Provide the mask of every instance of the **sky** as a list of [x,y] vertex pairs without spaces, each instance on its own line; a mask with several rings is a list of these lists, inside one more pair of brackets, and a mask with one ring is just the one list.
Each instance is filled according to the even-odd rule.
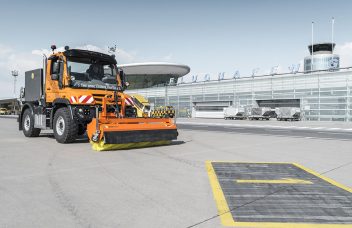
[[254,68],[259,68],[258,75],[270,72],[271,67],[279,65],[279,72],[287,72],[290,65],[302,63],[303,58],[309,54],[307,46],[311,43],[311,22],[314,21],[314,42],[331,42],[331,17],[335,18],[334,40],[337,44],[336,53],[341,54],[341,66],[352,66],[352,1],[346,0],[221,0],[214,1],[202,0],[160,0],[138,1],[134,0],[124,1],[85,0],[37,1],[0,0],[0,98],[13,97],[13,79],[10,71],[14,69],[19,71],[17,90],[24,85],[24,71],[41,67],[42,61],[41,53],[49,51],[51,43],[61,47],[67,45],[73,48],[82,48],[101,51],[106,51],[109,46],[117,45],[117,62],[122,63],[132,63],[152,61],[159,61],[179,63],[189,65],[192,71],[184,79],[188,82],[193,75],[197,75],[201,81],[208,72],[214,80],[220,72],[225,72],[225,78],[231,77],[237,69],[242,77],[249,76]]

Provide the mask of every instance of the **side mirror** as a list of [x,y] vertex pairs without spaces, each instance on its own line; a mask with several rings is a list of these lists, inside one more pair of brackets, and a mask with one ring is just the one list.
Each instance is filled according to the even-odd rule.
[[129,82],[126,81],[126,75],[123,70],[120,70],[119,73],[121,79],[122,85],[125,89],[126,88],[130,85]]
[[25,88],[23,87],[21,87],[20,92],[20,98],[24,98],[25,96]]
[[119,74],[122,81],[125,81],[125,75],[123,70],[119,70]]

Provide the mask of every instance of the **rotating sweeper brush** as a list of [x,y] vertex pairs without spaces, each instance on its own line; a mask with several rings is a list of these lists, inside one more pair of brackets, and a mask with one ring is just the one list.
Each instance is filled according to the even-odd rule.
[[176,125],[171,118],[146,118],[124,117],[120,114],[125,112],[125,99],[123,93],[120,96],[120,106],[118,106],[118,112],[109,112],[110,106],[114,101],[113,99],[103,98],[102,105],[101,107],[96,106],[96,117],[87,126],[87,133],[94,150],[101,151],[136,148],[163,145],[169,144],[173,140],[177,139],[178,134]]

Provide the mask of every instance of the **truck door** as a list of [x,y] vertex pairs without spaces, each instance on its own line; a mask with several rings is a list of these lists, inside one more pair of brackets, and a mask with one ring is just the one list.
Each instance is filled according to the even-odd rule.
[[62,82],[63,76],[62,78],[63,72],[63,61],[61,60],[56,56],[52,56],[48,61],[46,76],[46,100],[47,102],[51,102],[57,98],[59,97],[59,92],[61,86],[62,88]]

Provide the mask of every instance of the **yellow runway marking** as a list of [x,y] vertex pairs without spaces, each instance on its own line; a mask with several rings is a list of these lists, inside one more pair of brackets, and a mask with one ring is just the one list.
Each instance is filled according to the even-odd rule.
[[238,183],[247,183],[264,184],[313,184],[313,182],[305,180],[300,179],[296,179],[284,178],[286,179],[274,180],[234,180]]
[[[224,193],[221,187],[211,161],[206,161],[206,169],[208,173],[209,180],[213,191],[213,195],[216,202],[219,217],[223,226],[232,227],[274,228],[351,228],[352,224],[321,224],[313,223],[273,222],[241,222],[235,221],[231,213],[237,209],[235,208],[229,208],[228,204],[225,197]],[[242,162],[212,161],[217,163],[236,163],[259,164],[291,164],[319,178],[328,182],[333,185],[352,193],[352,189],[347,187],[328,178],[323,176],[316,172],[295,163],[281,162]],[[280,180],[236,180],[240,183],[260,183],[269,182],[277,184],[277,183],[294,184],[304,183],[305,184],[314,184],[310,181],[298,179],[282,179]],[[238,205],[239,208],[242,205]]]
[[314,171],[303,166],[296,163],[292,163],[296,166],[309,173],[322,179],[331,184],[347,191],[351,193],[352,193],[352,188],[350,188],[333,180],[318,173]]
[[211,186],[213,190],[214,197],[217,204],[218,211],[218,215],[220,215],[220,217],[221,221],[224,226],[232,226],[234,223],[234,221],[231,213],[221,187],[219,183],[216,175],[212,165],[210,161],[206,161],[206,166]]

